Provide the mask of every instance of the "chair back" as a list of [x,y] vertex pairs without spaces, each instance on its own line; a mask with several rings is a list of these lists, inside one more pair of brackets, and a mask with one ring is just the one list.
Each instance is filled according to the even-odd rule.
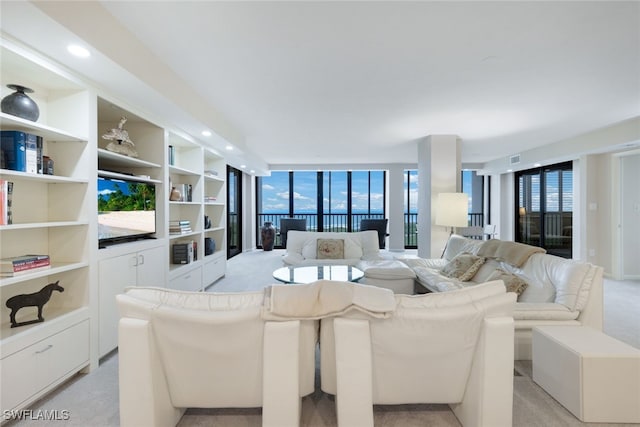
[[496,233],[496,225],[488,224],[484,226],[484,234],[486,239],[493,239]]
[[379,248],[384,249],[386,245],[385,244],[387,233],[387,227],[388,219],[362,219],[360,225],[360,231],[373,230],[378,232]]
[[483,240],[484,231],[483,227],[479,226],[470,226],[468,227],[457,227],[456,230],[457,234],[461,235],[465,237],[474,239]]
[[295,218],[280,218],[280,234],[282,246],[286,249],[287,241],[287,234],[289,230],[304,231],[307,229],[306,218],[301,219]]

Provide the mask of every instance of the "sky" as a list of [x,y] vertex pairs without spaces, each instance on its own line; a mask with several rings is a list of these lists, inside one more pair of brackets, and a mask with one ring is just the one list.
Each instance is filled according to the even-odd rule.
[[[369,189],[369,171],[352,171],[352,213],[368,213],[370,208],[370,213],[384,213],[384,171],[371,171],[371,180]],[[262,213],[287,213],[289,204],[289,171],[273,171],[271,177],[262,177]],[[347,213],[347,175],[346,171],[323,172],[323,209],[325,213]],[[295,171],[294,176],[293,191],[294,213],[317,213],[317,171]],[[416,176],[413,192],[417,195],[417,178]],[[417,209],[417,197],[413,197],[412,203]]]
[[[352,213],[366,213],[370,202],[371,213],[383,213],[384,205],[384,175],[382,171],[371,171],[371,188],[369,190],[368,171],[352,171]],[[262,206],[261,213],[272,214],[288,213],[289,199],[289,171],[273,171],[271,177],[262,177]],[[323,212],[339,214],[347,212],[347,171],[342,171],[323,172]],[[317,171],[295,171],[294,176],[293,194],[294,204],[294,213],[317,213]],[[412,169],[407,177],[406,172],[404,179],[404,212],[417,213],[418,192],[418,172]],[[547,210],[556,212],[560,206],[558,202],[560,198],[558,176],[547,175]],[[573,197],[571,174],[566,172],[563,178],[563,210],[572,211]],[[462,191],[469,195],[469,212],[473,212],[472,206],[473,198],[471,172],[465,171]],[[539,196],[534,194],[534,204],[539,205]]]

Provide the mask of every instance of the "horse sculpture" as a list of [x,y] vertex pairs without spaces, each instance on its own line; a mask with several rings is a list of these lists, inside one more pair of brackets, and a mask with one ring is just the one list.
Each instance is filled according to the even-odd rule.
[[[11,328],[45,321],[42,315],[43,307],[49,300],[53,291],[63,292],[65,290],[60,286],[58,285],[59,281],[44,286],[40,291],[34,293],[28,294],[15,295],[6,301],[6,306],[11,309],[10,318],[11,324]],[[24,307],[30,307],[33,306],[38,307],[38,319],[21,322],[16,322],[15,317],[18,310]]]

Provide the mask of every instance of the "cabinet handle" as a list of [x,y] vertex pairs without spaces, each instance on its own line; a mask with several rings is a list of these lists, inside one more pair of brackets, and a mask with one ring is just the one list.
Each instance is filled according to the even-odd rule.
[[132,266],[138,266],[138,258],[139,257],[135,256],[131,258],[132,262],[133,262]]
[[41,350],[35,352],[35,354],[40,354],[45,352],[51,349],[53,346],[54,345],[50,344],[48,346]]
[[191,276],[189,275],[184,277],[185,280],[190,279]]
[[144,263],[144,255],[140,254],[138,257],[139,261],[138,265],[143,265]]

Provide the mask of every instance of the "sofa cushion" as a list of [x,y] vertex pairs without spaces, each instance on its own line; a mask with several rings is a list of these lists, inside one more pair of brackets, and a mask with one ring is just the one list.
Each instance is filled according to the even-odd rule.
[[554,302],[564,305],[572,311],[581,311],[586,304],[594,278],[593,265],[586,263],[546,254],[533,254],[517,273],[525,278],[529,285],[518,301],[525,302]]
[[432,308],[455,305],[464,304],[481,299],[505,293],[502,283],[495,281],[480,284],[457,291],[446,293],[431,293],[419,295],[395,295],[397,303],[397,308]]
[[528,283],[514,274],[510,273],[498,268],[489,276],[487,280],[502,280],[506,288],[507,292],[515,292],[519,297],[524,291],[527,287]]
[[214,293],[182,291],[155,287],[127,287],[125,290],[126,295],[137,300],[141,304],[145,305],[150,309],[163,305],[185,309],[195,310],[218,311],[237,310],[256,307],[260,307],[263,302],[264,295],[263,291],[243,292]]
[[452,234],[449,239],[446,246],[445,251],[442,258],[448,261],[450,261],[457,255],[463,252],[471,253],[472,254],[477,255],[480,248],[484,242],[480,240],[469,239],[459,235]]
[[443,258],[432,259],[428,259],[416,257],[403,257],[397,259],[402,262],[411,268],[417,268],[419,267],[424,268],[428,268],[440,270],[449,262]]
[[402,262],[395,260],[375,260],[371,261],[360,261],[356,266],[364,272],[365,277],[391,280],[396,279],[412,279],[416,277],[416,275],[414,271]]
[[488,281],[488,278],[496,269],[501,268],[506,271],[509,271],[502,267],[502,263],[494,259],[488,258],[480,267],[476,273],[471,280],[475,282],[480,283]]
[[[438,284],[442,282],[456,284],[460,282],[456,279],[450,278],[442,275],[439,270],[423,267],[415,267],[414,271],[419,281],[428,289],[432,291],[438,291]],[[462,287],[459,286],[455,288]]]
[[546,320],[550,321],[565,320],[572,320],[577,319],[579,312],[569,310],[565,305],[554,303],[522,303],[518,302],[515,307],[513,314],[514,320]]
[[[543,265],[539,265],[543,258],[538,259],[537,262],[531,263],[532,260],[538,258],[536,253],[521,269],[511,267],[508,271],[516,274],[524,279],[528,283],[527,287],[519,298],[519,302],[544,303],[546,302],[551,303],[555,302],[556,289],[553,283],[549,277]],[[550,255],[539,254],[542,258]]]
[[344,239],[317,239],[317,259],[345,259],[344,252],[345,254],[344,245]]
[[441,271],[443,275],[463,281],[468,281],[473,277],[486,259],[469,253],[464,252],[459,254],[443,267]]
[[517,242],[509,241],[504,241],[496,239],[492,239],[483,243],[483,244],[476,254],[488,258],[494,258],[498,260],[506,262],[516,267],[520,267],[528,260],[531,255],[538,253],[544,253],[547,251],[540,247],[533,246]]
[[287,251],[283,259],[286,264],[295,265],[305,264],[307,260],[315,260],[319,259],[317,255],[318,239],[338,239],[344,241],[344,254],[341,260],[376,259],[381,259],[382,257],[379,250],[377,232],[372,230],[351,233],[345,232],[316,232],[289,230],[287,240]]

